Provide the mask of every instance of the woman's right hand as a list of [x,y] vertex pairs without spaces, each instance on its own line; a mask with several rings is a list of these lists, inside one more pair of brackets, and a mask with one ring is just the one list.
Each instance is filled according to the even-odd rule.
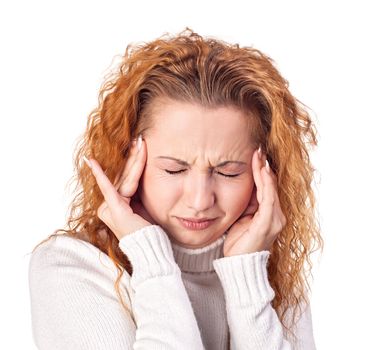
[[140,202],[133,203],[133,209],[130,203],[133,195],[135,194],[138,188],[140,178],[143,172],[147,158],[146,153],[146,146],[140,135],[139,141],[140,151],[137,148],[137,142],[133,141],[132,147],[124,169],[122,174],[113,185],[103,171],[99,163],[93,158],[88,160],[84,157],[85,161],[91,169],[98,185],[104,197],[104,202],[98,207],[97,212],[98,217],[109,227],[119,240],[123,237],[143,227],[155,224],[153,220]]

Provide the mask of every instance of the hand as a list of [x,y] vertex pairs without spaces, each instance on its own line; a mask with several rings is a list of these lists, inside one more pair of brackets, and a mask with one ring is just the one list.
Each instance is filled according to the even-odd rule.
[[286,218],[281,209],[277,191],[276,176],[269,167],[270,173],[265,166],[266,158],[265,154],[259,157],[257,149],[253,155],[252,161],[253,175],[255,183],[249,204],[245,211],[235,223],[230,228],[224,242],[224,256],[231,256],[255,252],[270,249],[273,243],[286,224]]
[[105,199],[98,208],[97,213],[98,217],[109,227],[119,240],[126,235],[131,233],[143,227],[148,226],[155,223],[136,196],[132,206],[131,203],[132,197],[138,189],[139,181],[143,171],[147,157],[146,154],[146,145],[141,138],[141,150],[138,152],[135,140],[133,143],[129,157],[125,165],[122,175],[118,175],[114,186],[110,181],[103,171],[99,163],[94,159],[90,159],[88,164],[91,168],[97,183]]

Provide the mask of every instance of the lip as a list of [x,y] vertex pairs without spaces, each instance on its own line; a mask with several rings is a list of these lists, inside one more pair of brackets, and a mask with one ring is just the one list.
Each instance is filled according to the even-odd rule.
[[216,219],[195,219],[179,218],[178,216],[178,220],[183,227],[190,230],[195,230],[195,231],[199,230],[203,230],[209,227]]
[[214,218],[203,218],[199,219],[191,218],[183,217],[185,218],[179,218],[187,221],[195,222],[198,223],[198,222],[202,222],[207,221],[214,220]]

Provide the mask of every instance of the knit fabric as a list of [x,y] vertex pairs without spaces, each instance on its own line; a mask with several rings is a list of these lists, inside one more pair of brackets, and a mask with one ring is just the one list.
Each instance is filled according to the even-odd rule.
[[274,309],[270,304],[275,294],[267,279],[267,267],[269,252],[265,251],[228,257],[223,257],[223,245],[226,233],[207,246],[199,249],[188,249],[172,243],[162,228],[157,225],[150,225],[123,237],[119,242],[119,247],[128,257],[134,269],[131,277],[125,270],[120,281],[120,290],[129,313],[122,307],[114,287],[118,272],[112,260],[104,253],[87,241],[62,235],[53,238],[39,246],[31,256],[29,266],[29,279],[33,336],[38,349],[73,349],[115,350],[136,349],[205,349],[209,350],[278,349],[315,349],[309,305],[305,308],[294,330],[296,340],[286,335]]

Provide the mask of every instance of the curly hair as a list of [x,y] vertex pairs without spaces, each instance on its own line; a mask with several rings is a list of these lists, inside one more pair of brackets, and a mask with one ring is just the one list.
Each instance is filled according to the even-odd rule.
[[112,259],[119,273],[114,286],[121,303],[128,312],[119,289],[119,282],[125,269],[132,276],[132,267],[126,255],[119,249],[117,236],[97,217],[97,209],[104,199],[89,168],[81,161],[84,155],[97,160],[108,177],[114,183],[122,171],[128,158],[131,141],[151,127],[150,115],[157,98],[164,97],[183,102],[198,103],[206,107],[235,106],[245,112],[249,117],[252,142],[257,145],[261,144],[271,167],[277,176],[278,194],[282,210],[288,222],[272,246],[268,266],[269,281],[275,293],[272,303],[284,328],[288,331],[291,326],[284,317],[288,309],[293,309],[294,316],[308,300],[307,293],[310,288],[309,279],[312,267],[310,254],[324,246],[315,212],[315,196],[311,187],[314,171],[309,158],[308,149],[317,145],[316,130],[308,112],[308,108],[290,93],[288,81],[282,77],[271,58],[253,47],[241,47],[237,44],[230,44],[210,37],[204,38],[187,27],[175,37],[166,33],[157,39],[147,43],[128,45],[119,66],[108,74],[101,86],[97,106],[89,115],[85,132],[77,143],[74,154],[75,173],[70,181],[76,180],[75,195],[71,203],[66,229],[59,229],[35,247],[56,235],[63,234],[78,238],[84,233],[89,241]]

